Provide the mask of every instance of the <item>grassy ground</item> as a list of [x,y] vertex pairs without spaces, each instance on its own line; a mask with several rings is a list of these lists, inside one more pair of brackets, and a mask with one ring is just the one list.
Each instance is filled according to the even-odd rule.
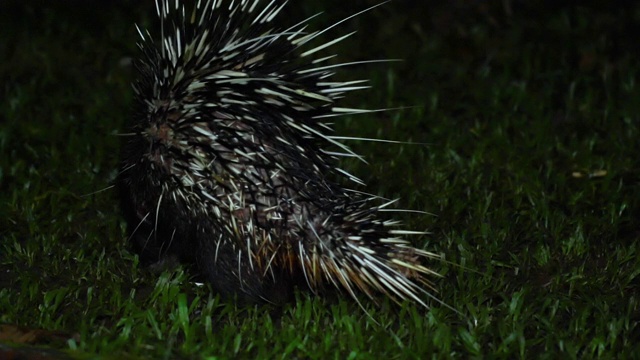
[[[356,19],[343,28],[361,30],[337,49],[346,61],[370,58],[404,58],[404,62],[356,68],[341,74],[343,78],[371,77],[375,88],[352,97],[346,105],[369,107],[415,106],[405,110],[338,120],[340,133],[418,142],[429,145],[352,144],[373,165],[345,164],[369,184],[368,190],[390,198],[401,197],[400,206],[437,214],[400,216],[411,228],[431,230],[431,235],[414,239],[418,245],[443,255],[448,262],[432,264],[445,278],[436,281],[440,298],[460,313],[433,301],[430,312],[414,306],[364,303],[368,315],[352,301],[298,294],[296,302],[282,307],[236,308],[190,282],[190,273],[183,268],[154,275],[138,267],[136,256],[128,251],[124,226],[113,189],[91,194],[109,186],[116,173],[119,143],[116,135],[129,115],[133,72],[127,60],[136,55],[134,23],[152,24],[151,6],[123,0],[103,5],[74,1],[48,3],[5,1],[0,4],[0,274],[0,342],[0,354],[34,350],[26,345],[60,350],[72,357],[138,358],[245,357],[270,358],[446,358],[450,357],[545,358],[633,357],[640,353],[640,97],[637,34],[640,29],[640,8],[632,2],[578,7],[508,1],[491,6],[479,1],[442,4],[396,0]],[[354,11],[339,0],[291,4],[288,16],[298,20],[319,10],[327,10],[316,26],[326,25]],[[359,1],[353,8],[363,8],[372,1]]]

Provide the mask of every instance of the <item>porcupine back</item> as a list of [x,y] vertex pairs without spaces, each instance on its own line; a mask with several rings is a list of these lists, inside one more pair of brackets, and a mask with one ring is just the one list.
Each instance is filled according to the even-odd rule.
[[183,262],[195,262],[217,292],[244,302],[268,301],[280,302],[299,280],[317,293],[330,283],[357,299],[358,290],[372,298],[381,291],[395,300],[409,299],[425,306],[424,295],[430,296],[426,275],[435,274],[422,263],[434,254],[414,248],[399,236],[416,233],[397,229],[398,222],[381,217],[381,209],[390,203],[343,186],[340,178],[361,182],[338,166],[339,157],[359,157],[333,135],[328,119],[357,110],[337,108],[336,101],[348,92],[366,87],[365,81],[331,81],[334,69],[348,64],[329,64],[330,56],[316,57],[324,49],[352,34],[344,35],[326,43],[312,44],[323,31],[307,32],[307,20],[288,28],[280,28],[275,22],[285,3],[278,1],[199,1],[191,11],[174,1],[158,0],[156,4],[161,21],[161,43],[157,46],[149,33],[140,31],[142,58],[136,62],[138,78],[134,85],[136,108],[124,149],[119,184],[123,206],[135,247],[143,259],[154,261],[166,255],[175,255]]

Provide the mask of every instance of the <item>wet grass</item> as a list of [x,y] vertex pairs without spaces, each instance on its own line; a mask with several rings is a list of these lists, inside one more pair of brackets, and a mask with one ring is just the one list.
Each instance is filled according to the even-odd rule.
[[[406,109],[337,120],[340,133],[413,142],[419,144],[352,144],[370,163],[345,162],[346,167],[369,183],[368,190],[389,198],[400,197],[399,206],[436,215],[399,214],[408,227],[432,232],[412,240],[418,245],[442,255],[447,261],[432,264],[445,277],[435,281],[439,297],[459,314],[434,301],[430,312],[410,305],[364,303],[367,313],[350,300],[299,293],[296,301],[281,308],[263,307],[240,308],[217,299],[208,288],[195,286],[188,268],[168,270],[158,276],[138,267],[137,257],[129,252],[115,191],[108,189],[116,174],[119,146],[117,134],[130,114],[132,70],[128,59],[136,55],[134,23],[151,24],[154,8],[122,0],[101,6],[72,1],[47,4],[7,2],[0,5],[0,80],[0,323],[64,333],[69,336],[36,345],[65,350],[73,357],[141,358],[242,357],[271,358],[446,358],[450,357],[555,358],[631,357],[640,350],[640,241],[640,101],[638,50],[634,35],[640,22],[640,8],[630,3],[619,6],[528,5],[515,1],[492,7],[481,2],[442,5],[407,1],[393,1],[344,25],[344,31],[360,29],[356,35],[336,47],[342,59],[401,58],[402,62],[353,68],[338,75],[343,78],[371,78],[374,89],[355,94],[345,104],[370,108],[402,107]],[[333,0],[318,3],[292,4],[289,15],[297,20],[322,9],[327,12],[317,23],[319,27],[366,7],[365,1],[348,8]]]

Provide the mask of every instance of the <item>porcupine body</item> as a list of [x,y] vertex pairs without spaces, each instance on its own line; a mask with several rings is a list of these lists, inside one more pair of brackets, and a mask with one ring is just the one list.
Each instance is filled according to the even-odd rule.
[[330,79],[336,67],[346,64],[329,64],[331,56],[315,57],[321,50],[351,34],[345,35],[327,43],[311,45],[321,32],[308,32],[306,21],[285,29],[274,24],[284,2],[251,0],[197,2],[192,9],[182,7],[179,1],[157,0],[156,5],[162,24],[160,44],[155,44],[150,33],[140,31],[142,56],[136,63],[138,78],[134,84],[136,107],[124,147],[118,185],[133,244],[144,260],[156,260],[169,254],[184,262],[195,262],[217,292],[244,302],[279,302],[297,284],[305,284],[316,293],[329,283],[357,299],[358,291],[372,298],[380,291],[395,300],[408,299],[426,306],[424,295],[429,296],[427,276],[434,273],[422,263],[435,255],[410,246],[401,236],[414,233],[396,228],[398,223],[380,216],[386,201],[345,187],[339,179],[358,180],[337,166],[340,156],[358,156],[333,137],[328,119],[348,111],[335,104],[345,93],[365,87],[363,81],[335,82]]

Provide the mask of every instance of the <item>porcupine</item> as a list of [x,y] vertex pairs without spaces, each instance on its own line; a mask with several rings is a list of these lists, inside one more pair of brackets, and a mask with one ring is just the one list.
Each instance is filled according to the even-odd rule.
[[243,302],[281,302],[295,285],[304,284],[317,294],[327,283],[345,291],[357,301],[359,292],[374,300],[381,291],[396,301],[407,299],[428,307],[425,297],[432,297],[428,275],[437,275],[423,263],[437,255],[411,246],[401,235],[424,233],[398,229],[398,222],[385,219],[380,213],[392,202],[345,187],[344,180],[361,181],[337,166],[340,157],[360,157],[333,135],[328,118],[361,111],[336,107],[336,101],[346,93],[368,87],[363,80],[340,82],[330,80],[335,69],[350,63],[331,63],[333,56],[315,57],[317,53],[354,33],[312,47],[309,43],[343,21],[321,31],[306,32],[310,18],[283,30],[274,21],[287,2],[251,0],[197,2],[190,11],[177,1],[156,0],[156,8],[161,21],[161,46],[157,46],[148,32],[139,31],[142,56],[135,64],[139,77],[134,84],[136,108],[124,146],[118,185],[133,245],[144,261],[155,261],[167,255],[196,264],[216,292]]

